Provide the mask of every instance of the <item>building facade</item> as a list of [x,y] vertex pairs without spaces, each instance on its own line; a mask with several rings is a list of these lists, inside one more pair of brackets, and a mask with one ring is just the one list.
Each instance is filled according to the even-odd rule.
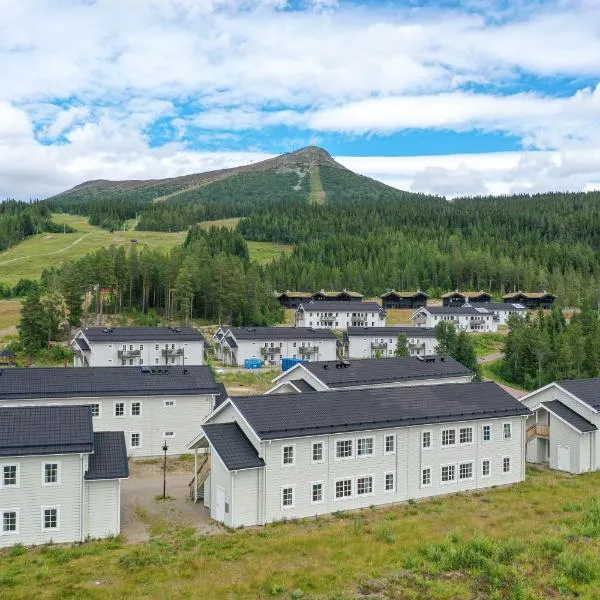
[[330,301],[361,302],[364,296],[358,292],[350,291],[345,289],[341,291],[331,291],[321,290],[315,293],[291,291],[287,290],[276,295],[280,304],[286,308],[295,309],[301,304],[313,301]]
[[510,293],[503,296],[503,302],[508,303],[516,303],[525,306],[526,308],[535,310],[540,309],[548,310],[552,308],[557,297],[546,292],[537,293],[517,291],[519,292]]
[[475,332],[497,332],[498,328],[498,320],[494,312],[483,305],[477,306],[465,305],[461,306],[437,307],[424,307],[419,309],[412,315],[411,320],[416,327],[420,327],[435,328],[437,324],[444,321],[452,324],[458,331]]
[[103,538],[119,534],[121,526],[120,482],[129,475],[124,436],[122,432],[93,432],[91,408],[87,406],[46,406],[42,407],[0,407],[0,548],[17,544],[32,545],[51,543],[82,542],[90,538]]
[[[338,511],[378,506],[422,498],[521,482],[525,477],[525,420],[530,411],[493,382],[458,385],[323,393],[307,394],[299,402],[296,395],[231,398],[207,419],[202,432],[192,444],[193,449],[208,448],[210,468],[201,481],[196,479],[195,496],[201,495],[211,512],[211,517],[232,527],[259,525],[286,519],[309,517]],[[365,408],[370,418],[365,421]]]
[[444,307],[461,306],[465,304],[486,304],[492,301],[492,295],[483,291],[460,291],[456,290],[442,295],[442,302]]
[[381,301],[383,309],[415,309],[427,305],[428,295],[420,290],[413,292],[390,290],[381,296]]
[[386,358],[395,356],[399,334],[406,334],[409,356],[423,356],[435,354],[435,349],[437,344],[434,328],[393,326],[375,328],[361,328],[349,327],[344,337],[346,356],[350,359],[381,358]]
[[170,456],[188,452],[187,443],[196,434],[202,421],[215,407],[216,398],[220,392],[209,366],[161,368],[139,367],[92,367],[85,369],[51,368],[18,368],[4,370],[0,378],[0,406],[49,406],[60,405],[73,406],[85,404],[92,407],[94,431],[124,431],[128,455],[134,457],[159,456],[163,454],[162,446],[166,443]]
[[298,305],[295,319],[296,327],[323,329],[346,329],[350,327],[384,327],[386,322],[386,312],[380,305],[374,302],[362,302],[322,301],[312,301]]
[[143,366],[171,366],[202,365],[204,361],[205,340],[199,331],[193,328],[150,327],[96,328],[81,329],[70,344],[74,352],[74,367]]

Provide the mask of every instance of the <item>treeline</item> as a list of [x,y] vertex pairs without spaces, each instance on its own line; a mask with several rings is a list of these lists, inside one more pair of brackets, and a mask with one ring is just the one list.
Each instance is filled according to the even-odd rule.
[[600,376],[600,323],[596,310],[588,307],[573,316],[568,324],[560,310],[554,309],[548,315],[541,312],[536,316],[528,315],[526,319],[516,317],[509,320],[510,329],[505,345],[505,355],[496,368],[497,373],[507,380],[528,389],[535,389],[553,381],[568,379],[588,378]]
[[[247,247],[239,233],[222,228],[211,228],[208,232],[195,227],[188,235],[184,245],[166,253],[144,247],[139,249],[134,245],[127,250],[121,246],[101,249],[65,266],[44,271],[41,282],[45,290],[58,290],[64,298],[71,327],[95,314],[119,314],[133,312],[157,315],[163,320],[186,323],[193,319],[203,319],[210,322],[225,322],[234,325],[270,325],[282,320],[283,312],[273,294],[272,289],[262,268],[249,262]],[[90,302],[84,303],[85,294]]]
[[[51,212],[47,204],[40,202],[29,203],[11,200],[0,202],[0,251],[3,251],[30,236],[42,232],[62,232],[64,227],[55,223],[51,220]],[[68,227],[67,231],[72,232],[72,228]]]

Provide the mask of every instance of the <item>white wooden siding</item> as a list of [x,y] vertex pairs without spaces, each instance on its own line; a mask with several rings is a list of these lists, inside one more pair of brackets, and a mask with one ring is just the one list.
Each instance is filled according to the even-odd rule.
[[86,484],[87,505],[86,510],[87,515],[86,522],[86,537],[95,538],[102,538],[114,535],[118,535],[120,531],[120,480],[104,480],[102,481],[87,481]]

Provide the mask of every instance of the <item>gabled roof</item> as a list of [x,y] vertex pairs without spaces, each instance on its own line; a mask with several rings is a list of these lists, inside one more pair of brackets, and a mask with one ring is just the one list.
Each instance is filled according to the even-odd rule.
[[360,303],[352,301],[311,301],[306,303],[302,303],[298,308],[302,308],[307,311],[317,311],[330,312],[334,311],[343,312],[385,312],[383,308],[376,302],[362,302]]
[[478,298],[484,296],[491,297],[490,293],[483,291],[463,291],[453,290],[455,291],[448,292],[442,295],[441,298],[448,298],[456,295],[465,297],[470,298]]
[[206,424],[201,426],[206,437],[217,453],[225,465],[227,469],[231,471],[263,467],[265,463],[258,455],[257,451],[236,422],[228,423]]
[[298,379],[291,382],[301,393],[312,392],[316,391],[314,387],[312,386],[306,381],[302,379]]
[[531,414],[530,410],[493,382],[350,390],[305,393],[300,397],[296,394],[286,394],[244,397],[235,397],[230,399],[260,438],[265,440],[369,430],[376,429],[494,418],[504,418]]
[[75,341],[81,350],[86,351],[90,351],[90,347],[87,342],[84,336],[83,336],[80,332],[75,339]]
[[384,337],[388,336],[397,337],[399,333],[404,333],[409,337],[435,338],[435,328],[428,327],[404,326],[388,326],[384,327],[347,327],[347,336],[350,337],[356,336],[369,337],[373,336]]
[[474,306],[467,304],[461,306],[435,307],[420,307],[415,313],[423,311],[427,311],[431,314],[458,315],[471,315],[492,316],[493,314],[486,303],[480,306]]
[[104,342],[110,343],[111,341],[116,343],[121,342],[175,342],[179,341],[204,342],[204,338],[200,332],[194,328],[190,327],[125,327],[113,328],[92,327],[81,330],[89,342],[93,343]]
[[312,296],[312,292],[307,292],[293,291],[287,290],[278,294],[277,295],[278,298],[285,296],[290,297],[300,298],[304,298],[308,299]]
[[365,297],[361,293],[344,289],[340,291],[332,291],[320,290],[310,295],[314,297],[320,295],[330,298],[335,298],[344,295],[357,298],[361,298]]
[[558,381],[556,384],[589,406],[596,410],[600,410],[600,378],[590,378],[592,379],[569,380]]
[[414,291],[402,291],[390,290],[380,296],[381,298],[385,298],[391,296],[395,296],[408,298],[412,298],[420,296],[428,297],[428,294],[420,290]]
[[246,328],[232,328],[228,331],[238,340],[256,340],[265,341],[313,339],[332,340],[337,340],[336,336],[331,330],[300,327],[250,327]]
[[490,310],[509,311],[528,311],[524,305],[518,303],[496,302],[492,302],[482,305]]
[[517,292],[509,293],[504,295],[502,299],[509,299],[517,297],[524,297],[532,299],[547,298],[551,298],[555,299],[556,297],[555,295],[545,292],[525,292],[519,291]]
[[89,457],[88,469],[84,477],[87,480],[123,479],[129,477],[128,459],[124,432],[120,431],[94,432],[94,446],[93,453]]
[[0,407],[0,456],[50,455],[54,454],[91,453],[94,447],[91,406],[35,406],[33,407]]
[[598,427],[558,400],[548,401],[541,404],[550,412],[581,433],[593,431],[597,430]]
[[218,393],[215,398],[215,404],[214,408],[216,408],[226,401],[229,396],[229,395],[223,383],[217,383]]
[[377,358],[346,361],[321,361],[302,363],[301,367],[307,370],[330,388],[342,388],[356,386],[374,385],[395,382],[452,377],[471,376],[472,372],[454,359],[450,357],[401,357],[378,359]]
[[218,389],[210,367],[206,366],[193,365],[184,367],[177,366],[159,367],[141,367],[21,368],[0,369],[0,401],[38,398],[93,397],[109,396],[174,395],[217,394]]

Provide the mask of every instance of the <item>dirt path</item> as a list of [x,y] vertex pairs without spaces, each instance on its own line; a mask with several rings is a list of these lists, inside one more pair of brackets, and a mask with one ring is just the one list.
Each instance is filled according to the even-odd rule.
[[[49,256],[59,254],[71,248],[79,243],[88,236],[92,233],[88,232],[74,241],[70,244],[58,250],[52,252],[37,254],[36,257],[43,256]],[[6,261],[0,262],[0,266],[19,261],[27,259],[32,257],[29,254]]]
[[504,353],[502,352],[497,352],[478,358],[478,362],[479,364],[483,364],[493,362],[498,360],[504,357]]

